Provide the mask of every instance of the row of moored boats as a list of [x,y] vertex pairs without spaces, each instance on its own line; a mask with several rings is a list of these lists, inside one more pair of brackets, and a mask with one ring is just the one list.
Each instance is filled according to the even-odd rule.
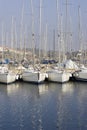
[[22,80],[27,82],[38,83],[38,84],[44,82],[46,80],[54,82],[57,82],[62,83],[67,82],[72,78],[76,80],[87,81],[87,68],[83,65],[79,65],[74,62],[71,60],[67,60],[67,61],[61,64],[48,65],[48,64],[46,65],[42,65],[40,64],[33,67],[34,66],[29,66],[28,68],[24,68],[23,66],[14,67],[11,69],[7,66],[3,65],[5,66],[0,66],[0,81],[1,83],[5,83],[7,84],[15,82],[17,80],[23,79]]

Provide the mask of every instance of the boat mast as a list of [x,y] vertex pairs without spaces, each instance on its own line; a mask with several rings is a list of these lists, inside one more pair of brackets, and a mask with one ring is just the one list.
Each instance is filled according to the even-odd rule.
[[14,45],[13,41],[14,37],[13,39],[13,29],[14,19],[12,15],[12,20],[11,33],[11,49],[13,52],[13,43]]
[[[71,17],[70,15],[70,52],[72,55],[72,41],[73,43],[72,35],[73,37],[72,30],[72,24],[71,20],[72,22]],[[71,57],[72,59],[72,56]]]
[[53,31],[53,59],[56,59],[56,56],[55,53],[56,55],[55,50],[55,28]]
[[32,51],[33,63],[33,68],[35,65],[35,48],[34,35],[34,13],[33,4],[32,0],[31,0],[31,4],[32,14]]
[[[63,62],[64,54],[64,49],[63,38],[63,34],[62,30],[63,32],[62,27],[62,13],[60,16],[60,47],[59,45],[60,49],[60,57],[62,56],[63,56],[62,60]],[[60,58],[60,62],[61,62],[61,58]],[[62,51],[63,51],[63,52],[62,53]]]
[[15,49],[15,60],[17,61],[18,60],[17,57],[17,33],[16,26],[16,22],[15,20],[14,31],[14,37]]
[[44,39],[45,44],[44,49],[45,53],[44,51],[44,58],[47,58],[47,39],[48,27],[46,22],[46,26]]
[[39,64],[41,60],[41,40],[42,42],[41,35],[41,31],[42,33],[41,26],[41,21],[42,23],[41,19],[42,9],[41,11],[42,5],[42,0],[40,0],[40,20],[39,18],[40,29],[39,36],[40,38],[39,41],[40,39],[39,44]]
[[58,25],[59,21],[59,13],[58,4],[58,0],[56,2],[57,7],[56,5],[57,11],[57,37],[58,49],[58,61],[60,64],[60,53],[59,46],[60,48],[59,41],[60,36],[59,31],[59,23]]
[[23,29],[24,16],[24,2],[23,4],[21,17],[21,21],[20,25],[21,23],[20,28],[20,43],[19,47],[20,51],[20,56],[21,54],[20,60],[22,60],[22,55],[23,43],[23,31],[24,27]]
[[2,61],[3,63],[4,55],[4,49],[3,45],[4,41],[4,28],[3,30],[4,26],[2,22]]
[[[66,0],[66,11],[65,24],[65,52],[66,54],[68,50],[68,46],[67,35],[67,13],[68,7],[67,9],[68,0]],[[65,53],[66,57],[65,58],[66,61],[67,56]]]
[[15,40],[15,36],[13,35],[15,35],[14,30],[15,32],[14,27],[14,17],[12,15],[12,20],[11,33],[11,61],[13,59],[14,55],[14,49],[13,45],[15,45],[15,42],[14,44]]
[[78,33],[79,37],[79,61],[80,59],[79,63],[80,65],[82,53],[82,38],[81,29],[81,25],[80,20],[81,22],[80,15],[80,4],[78,7],[78,28],[79,26],[78,31],[79,35]]
[[25,27],[24,34],[24,42],[23,40],[24,44],[24,48],[23,46],[24,50],[23,59],[26,59],[26,29]]

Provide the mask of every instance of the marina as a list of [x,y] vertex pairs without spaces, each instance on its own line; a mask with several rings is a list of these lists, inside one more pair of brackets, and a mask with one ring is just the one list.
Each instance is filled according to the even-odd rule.
[[87,2],[86,0],[82,1],[82,0],[77,1],[71,0],[17,0],[13,1],[11,0],[7,1],[1,0],[0,3],[0,130],[87,130],[87,73],[87,10]]
[[[55,13],[56,23],[53,30],[51,31],[53,36],[51,44],[50,45],[49,32],[50,32],[48,27],[49,23],[45,22],[45,28],[43,24],[43,20],[46,17],[42,14],[45,10],[46,9],[42,8],[44,4],[43,0],[39,0],[38,5],[39,5],[38,12],[38,16],[37,23],[36,25],[35,13],[36,15],[34,1],[30,0],[30,8],[29,8],[31,13],[30,18],[30,30],[28,33],[28,25],[24,23],[25,19],[25,4],[23,1],[21,11],[20,25],[18,29],[17,25],[17,21],[14,16],[11,16],[11,23],[10,27],[11,31],[7,33],[6,32],[7,27],[5,27],[4,22],[2,22],[1,27],[1,36],[0,57],[0,83],[5,83],[7,84],[15,82],[19,80],[23,80],[25,82],[37,83],[38,84],[45,82],[46,80],[54,82],[61,83],[69,82],[71,78],[75,80],[86,81],[87,81],[87,66],[86,62],[87,56],[87,52],[86,48],[83,47],[82,38],[81,14],[81,9],[80,5],[78,5],[77,10],[77,16],[78,22],[77,26],[78,30],[78,35],[76,35],[78,40],[77,44],[75,47],[73,40],[74,35],[71,29],[71,21],[69,12],[70,10],[68,6],[70,6],[68,4],[69,0],[65,0],[65,6],[63,7],[61,2],[58,0],[56,0],[55,7]],[[10,33],[10,38],[9,40],[8,34]],[[64,8],[64,10],[61,10],[60,7]],[[76,46],[78,46],[78,49],[76,49]],[[36,26],[37,28],[37,34],[36,31]],[[69,43],[70,40],[70,45]]]

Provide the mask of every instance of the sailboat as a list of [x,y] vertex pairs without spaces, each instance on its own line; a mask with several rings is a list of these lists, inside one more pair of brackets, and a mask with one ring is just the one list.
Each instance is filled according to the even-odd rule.
[[[32,49],[33,53],[33,66],[31,66],[22,73],[22,77],[23,81],[25,81],[35,83],[41,83],[45,80],[46,76],[46,73],[42,71],[41,72],[41,67],[38,65],[37,69],[35,66],[35,52],[34,48],[35,50],[34,43],[34,18],[33,9],[33,5],[32,0],[31,0],[32,14],[32,39],[33,51]],[[40,45],[41,43],[41,0],[40,1]],[[40,56],[39,59],[40,61]]]
[[16,81],[17,77],[16,73],[8,69],[9,68],[4,66],[0,68],[0,83],[4,83],[7,84],[12,83]]
[[[62,83],[69,81],[71,74],[72,73],[67,72],[61,65],[60,67],[60,62],[61,58],[60,60],[61,56],[61,52],[60,54],[61,51],[59,51],[59,67],[57,66],[58,67],[53,66],[53,68],[49,71],[47,71],[48,75],[48,81],[50,81]],[[61,48],[61,44],[63,44],[63,35],[61,31],[60,32],[60,41],[59,48]],[[57,13],[59,12],[58,9],[58,0],[57,1]],[[59,14],[57,14],[57,15],[58,15]],[[57,20],[57,22],[58,22],[58,21]],[[61,26],[62,28],[62,25]],[[61,28],[61,30],[62,30],[62,29]],[[64,50],[63,49],[63,51],[64,51]]]
[[[15,82],[17,77],[16,73],[11,70],[9,70],[8,66],[3,64],[3,62],[1,67],[0,65],[0,83],[6,83],[6,84],[10,83]],[[2,61],[4,59],[4,55],[3,57],[4,53],[3,43],[4,39],[4,35],[3,32],[4,34],[3,29],[3,23],[2,26]]]
[[22,75],[23,82],[24,81],[35,83],[40,83],[44,82],[46,75],[47,74],[40,71],[38,71],[34,69],[30,71],[30,69],[28,69],[24,71]]
[[58,70],[55,69],[53,70],[52,70],[46,73],[48,73],[48,80],[54,82],[64,83],[69,81],[71,75],[69,75],[71,74],[65,71],[61,70],[56,69]]
[[79,70],[73,73],[73,76],[75,80],[82,81],[87,81],[87,67],[86,67],[83,65]]
[[[84,64],[79,63],[79,70],[73,73],[74,80],[75,79],[81,81],[87,81],[87,67],[84,66]],[[79,23],[79,41],[81,52],[80,50],[79,55],[80,59],[79,57],[79,62],[81,62],[82,54],[82,41],[81,37],[82,39],[81,30],[80,17],[80,7],[79,5],[78,9]]]

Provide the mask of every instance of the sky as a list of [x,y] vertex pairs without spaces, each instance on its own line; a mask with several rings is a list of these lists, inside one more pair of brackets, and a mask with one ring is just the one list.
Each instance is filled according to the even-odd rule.
[[[2,22],[4,26],[4,33],[6,33],[8,38],[7,39],[6,43],[9,47],[10,46],[12,25],[12,17],[14,17],[16,24],[17,38],[19,43],[19,41],[21,24],[22,10],[24,4],[24,11],[23,26],[28,29],[26,29],[27,41],[27,47],[31,47],[31,35],[32,27],[31,29],[32,23],[32,19],[31,4],[31,0],[4,0],[0,0],[0,30],[2,30]],[[63,31],[66,32],[66,30],[64,30],[66,25],[66,0],[58,0],[58,9],[59,21],[57,21],[57,13],[56,4],[56,0],[42,0],[42,6],[41,11],[42,9],[41,22],[41,28],[42,34],[41,32],[42,38],[42,44],[43,44],[46,31],[46,23],[47,25],[47,36],[48,40],[47,41],[47,45],[48,49],[53,49],[53,31],[54,29],[56,33],[59,33],[59,28],[56,27],[59,26],[58,23],[60,24],[60,19],[61,13],[63,18],[62,19]],[[82,38],[84,42],[84,46],[86,46],[87,36],[86,38],[87,28],[87,23],[86,25],[87,19],[87,0],[67,0],[67,33],[69,32],[73,33],[72,34],[72,41],[70,45],[73,50],[81,48],[78,42],[78,23],[79,25],[78,16],[78,7],[80,4],[80,20],[81,28]],[[39,4],[40,0],[32,0],[33,1],[34,15],[34,24],[35,40],[35,44],[38,48],[39,44],[39,14],[40,6]],[[0,31],[0,39],[2,39],[2,31]],[[56,39],[56,48],[58,48],[57,41]],[[67,39],[68,45],[70,40],[68,40]],[[68,34],[67,35],[67,37],[69,37]],[[3,41],[1,40],[0,40],[1,42]],[[2,43],[0,44],[1,46],[2,44]]]

